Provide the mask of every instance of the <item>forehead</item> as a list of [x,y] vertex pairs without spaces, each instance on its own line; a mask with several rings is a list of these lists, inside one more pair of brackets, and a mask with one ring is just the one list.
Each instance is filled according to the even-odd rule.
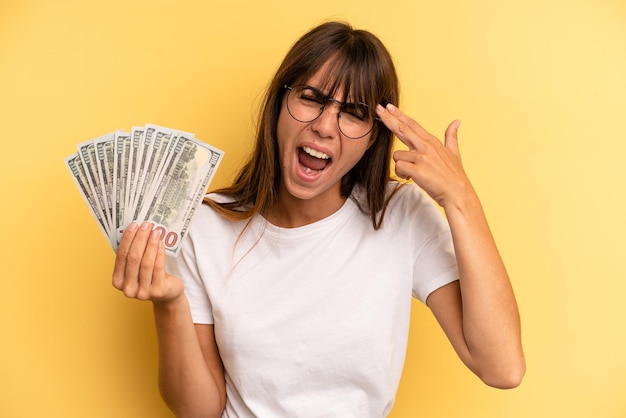
[[320,94],[334,100],[341,102],[345,100],[351,96],[349,94],[346,98],[343,94],[343,90],[341,87],[333,91],[329,91],[329,89],[324,86],[324,83],[319,81],[312,78],[303,84],[311,88],[313,90],[307,90],[310,92],[316,91]]
[[361,97],[362,95],[354,91],[354,89],[351,71],[346,71],[337,60],[329,60],[324,64],[320,68],[307,78],[305,77],[300,84],[304,84],[316,88],[328,96],[338,100],[343,101],[355,97]]
[[303,80],[303,84],[313,87],[329,95],[341,95],[345,87],[342,85],[346,83],[338,82],[337,77],[329,71],[328,64],[326,64],[319,69],[311,76]]

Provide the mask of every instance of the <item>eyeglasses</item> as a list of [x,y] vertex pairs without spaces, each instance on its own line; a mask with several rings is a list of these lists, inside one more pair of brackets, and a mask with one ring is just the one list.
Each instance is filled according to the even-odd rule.
[[320,117],[329,102],[336,102],[339,106],[339,111],[337,115],[338,126],[341,133],[345,136],[351,139],[358,139],[364,137],[372,131],[375,122],[379,120],[373,113],[372,109],[364,103],[360,102],[356,103],[342,102],[327,96],[319,90],[313,87],[305,85],[290,86],[286,85],[284,87],[288,89],[287,98],[287,109],[289,113],[295,120],[305,123],[311,122]]

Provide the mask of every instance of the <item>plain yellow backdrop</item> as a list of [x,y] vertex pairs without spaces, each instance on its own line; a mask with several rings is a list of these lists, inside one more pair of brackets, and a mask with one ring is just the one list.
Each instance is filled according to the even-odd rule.
[[292,42],[313,25],[329,19],[341,19],[379,34],[394,56],[401,79],[402,108],[438,136],[452,119],[461,118],[460,142],[465,166],[480,195],[515,288],[521,310],[528,371],[522,386],[506,392],[486,387],[462,366],[427,310],[415,302],[406,365],[392,417],[521,417],[625,418],[626,342],[625,196],[626,162],[626,4],[623,0],[449,0],[273,2],[246,0],[215,1],[119,0],[2,0],[0,4],[1,256],[0,307],[0,416],[10,418],[119,418],[171,418],[156,389],[156,344],[149,304],[128,300],[109,285],[113,254],[78,193],[62,161],[78,143],[116,129],[149,122],[194,132],[197,137],[227,151],[213,186],[226,184],[249,150],[255,112],[267,82]]

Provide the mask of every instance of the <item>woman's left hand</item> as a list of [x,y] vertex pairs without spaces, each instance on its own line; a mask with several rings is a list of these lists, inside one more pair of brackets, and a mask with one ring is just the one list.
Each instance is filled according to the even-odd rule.
[[393,156],[395,163],[395,171],[400,178],[411,179],[424,190],[440,205],[444,208],[469,191],[473,190],[463,168],[459,151],[457,133],[460,121],[456,120],[451,123],[446,130],[444,143],[428,132],[418,123],[403,113],[391,103],[385,108],[378,104],[377,113],[381,121],[410,149],[395,151]]
[[510,388],[519,384],[525,371],[525,361],[522,349],[519,314],[509,278],[494,241],[478,198],[462,166],[457,139],[458,121],[452,122],[446,130],[444,144],[429,133],[415,121],[405,115],[390,103],[386,108],[378,106],[376,111],[383,122],[409,149],[395,152],[396,174],[403,178],[410,178],[444,208],[452,235],[461,280],[440,288],[429,295],[427,303],[462,360],[486,383],[495,387]]

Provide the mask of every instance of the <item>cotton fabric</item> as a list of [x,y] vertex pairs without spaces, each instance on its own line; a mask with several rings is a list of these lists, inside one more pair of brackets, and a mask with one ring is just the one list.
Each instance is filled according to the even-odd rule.
[[[366,207],[363,191],[357,188],[341,208],[330,216],[312,224],[296,228],[279,228],[259,216],[249,221],[234,222],[226,220],[206,205],[200,206],[178,258],[168,260],[168,271],[183,279],[194,323],[214,325],[215,336],[226,372],[227,404],[223,417],[382,417],[391,410],[405,359],[412,295],[424,303],[431,292],[457,279],[458,274],[449,227],[438,208],[422,190],[411,184],[402,186],[390,201],[381,230],[374,230],[370,218],[358,206]],[[210,195],[215,200],[224,200],[224,196]]]

